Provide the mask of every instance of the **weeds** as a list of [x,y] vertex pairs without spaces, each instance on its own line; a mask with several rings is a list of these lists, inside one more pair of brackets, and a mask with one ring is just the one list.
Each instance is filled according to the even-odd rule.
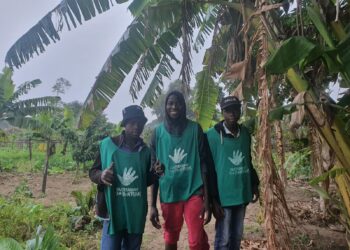
[[[11,238],[23,244],[32,238],[31,244],[32,248],[26,249],[61,249],[61,247],[66,247],[74,249],[89,249],[89,247],[85,248],[85,244],[91,245],[96,243],[81,241],[93,234],[95,239],[100,227],[99,223],[94,219],[91,212],[92,200],[96,191],[92,190],[86,194],[79,192],[75,192],[75,196],[77,201],[77,206],[75,207],[68,204],[58,204],[51,207],[44,207],[43,205],[34,203],[31,192],[26,183],[22,182],[17,188],[13,196],[6,199],[0,196],[0,238]],[[46,244],[47,248],[35,248],[41,241]],[[16,244],[11,240],[8,242],[1,241],[0,244]],[[49,242],[45,243],[45,238],[49,238],[53,245],[49,245]],[[77,218],[80,218],[79,224],[83,226],[77,227]],[[58,240],[60,243],[60,248],[54,248],[58,244]]]

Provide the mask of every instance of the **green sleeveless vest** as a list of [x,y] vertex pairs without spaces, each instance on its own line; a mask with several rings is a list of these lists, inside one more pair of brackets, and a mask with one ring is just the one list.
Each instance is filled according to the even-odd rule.
[[109,167],[112,161],[114,162],[114,181],[112,187],[106,187],[105,192],[107,207],[110,219],[108,233],[112,235],[121,230],[127,230],[128,233],[140,234],[144,232],[145,223],[147,212],[147,174],[150,162],[150,151],[146,146],[139,152],[126,152],[121,150],[113,143],[112,139],[108,137],[101,142],[100,147],[100,151],[102,167],[103,170]]
[[157,158],[165,167],[165,174],[159,179],[160,195],[160,201],[164,203],[169,203],[188,200],[203,184],[201,175],[198,140],[198,125],[192,121],[188,121],[187,127],[183,132],[181,136],[172,135],[168,133],[163,123],[156,130],[156,152]]
[[220,134],[214,128],[208,129],[207,136],[210,148],[213,158],[217,175],[218,190],[221,204],[223,207],[227,206],[231,206],[249,203],[252,199],[250,168],[251,164],[250,159],[250,135],[246,128],[241,126],[240,136],[237,138],[231,138],[223,137],[223,142],[221,142]]

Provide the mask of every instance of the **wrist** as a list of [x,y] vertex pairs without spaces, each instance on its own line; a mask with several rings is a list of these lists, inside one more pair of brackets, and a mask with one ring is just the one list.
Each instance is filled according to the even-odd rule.
[[99,179],[99,184],[104,185],[104,183],[102,179],[102,171],[99,175],[98,181]]

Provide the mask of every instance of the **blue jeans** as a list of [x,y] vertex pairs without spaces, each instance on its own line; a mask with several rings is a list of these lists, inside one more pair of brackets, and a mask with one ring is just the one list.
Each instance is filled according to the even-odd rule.
[[103,226],[103,228],[101,240],[101,250],[139,250],[141,246],[142,240],[142,234],[130,234],[126,231],[122,231],[117,233],[113,235],[109,235],[108,233],[108,229],[109,221],[104,221]]
[[241,239],[243,234],[244,220],[246,208],[246,205],[241,205],[222,208],[224,209],[224,218],[219,221],[216,221],[215,227],[216,231],[214,247],[215,250],[240,250]]

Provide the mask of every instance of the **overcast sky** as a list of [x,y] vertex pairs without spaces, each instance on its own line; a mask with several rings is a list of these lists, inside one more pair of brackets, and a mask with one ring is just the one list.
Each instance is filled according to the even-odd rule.
[[[49,45],[44,53],[34,57],[19,69],[15,69],[13,79],[16,85],[38,78],[42,80],[42,85],[30,91],[30,97],[49,95],[54,95],[51,90],[52,86],[59,77],[65,78],[71,82],[72,86],[62,98],[64,102],[70,102],[76,100],[83,102],[91,88],[106,59],[127,27],[132,22],[132,17],[130,13],[127,9],[128,4],[116,5],[106,12],[97,16],[91,20],[86,22],[69,32],[61,33],[61,41]],[[5,65],[5,54],[14,42],[60,2],[59,0],[0,0],[2,9],[0,17],[0,64],[1,70]],[[124,84],[106,110],[106,113],[110,121],[115,122],[121,120],[121,109],[126,106],[132,104],[128,91],[128,84]]]

